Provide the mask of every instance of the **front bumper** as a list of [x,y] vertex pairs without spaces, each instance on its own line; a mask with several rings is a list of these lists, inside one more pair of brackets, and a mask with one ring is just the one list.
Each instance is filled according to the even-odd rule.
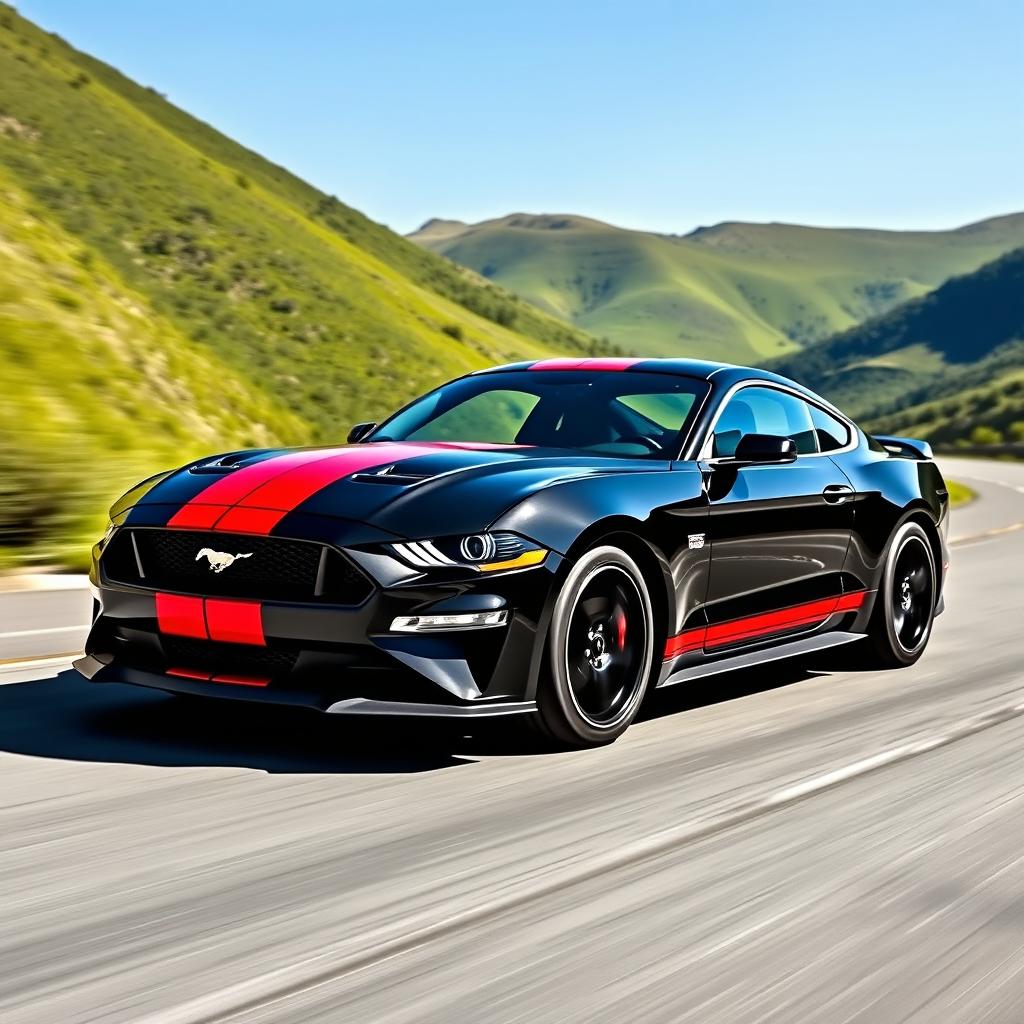
[[[94,621],[83,658],[74,664],[79,673],[97,683],[119,682],[176,692],[248,701],[302,706],[332,714],[425,716],[458,719],[533,712],[541,645],[558,556],[553,554],[545,564],[523,571],[458,581],[375,586],[371,595],[357,607],[274,601],[258,601],[261,644],[248,644],[169,634],[157,611],[158,592],[112,581],[103,574],[101,558],[94,567]],[[498,627],[426,633],[391,632],[390,626],[398,616],[488,611],[507,609],[507,623]],[[203,595],[179,595],[199,603]],[[232,602],[217,598],[221,610]]]
[[351,697],[334,700],[330,683],[317,687],[298,687],[291,685],[261,688],[241,688],[237,685],[188,680],[161,672],[138,669],[119,662],[105,664],[94,655],[86,655],[74,662],[74,669],[93,682],[138,685],[170,692],[255,703],[283,704],[304,707],[330,714],[439,718],[463,720],[530,713],[536,710],[536,702],[493,699],[451,704]]

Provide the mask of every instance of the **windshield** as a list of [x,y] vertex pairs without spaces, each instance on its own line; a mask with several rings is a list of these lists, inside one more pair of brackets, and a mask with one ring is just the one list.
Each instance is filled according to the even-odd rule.
[[411,403],[379,427],[367,440],[482,442],[564,448],[611,456],[675,458],[698,401],[707,391],[707,382],[683,376],[640,372],[522,370],[482,374],[457,380]]

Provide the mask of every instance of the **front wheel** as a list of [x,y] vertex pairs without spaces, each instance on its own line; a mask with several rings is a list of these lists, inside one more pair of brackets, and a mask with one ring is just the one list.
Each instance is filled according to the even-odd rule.
[[548,639],[550,671],[538,689],[538,711],[544,731],[562,744],[580,747],[613,742],[627,728],[637,713],[651,676],[654,653],[653,607],[639,566],[621,549],[605,545],[588,551],[573,565],[556,601]]
[[929,539],[921,526],[912,522],[903,524],[895,533],[891,541],[868,633],[870,661],[879,667],[899,667],[913,665],[923,653],[930,636],[934,617],[936,590],[935,562]]

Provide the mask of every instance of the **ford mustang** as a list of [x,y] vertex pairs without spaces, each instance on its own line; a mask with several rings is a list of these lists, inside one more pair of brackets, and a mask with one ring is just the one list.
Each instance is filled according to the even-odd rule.
[[762,370],[684,359],[554,359],[470,373],[415,400],[382,423],[358,423],[342,447],[232,451],[147,479],[114,503],[109,530],[93,550],[94,621],[78,671],[94,681],[130,683],[185,694],[299,705],[329,713],[457,717],[516,715],[554,744],[581,746],[611,742],[627,728],[648,692],[721,672],[841,645],[851,658],[883,668],[910,665],[922,655],[941,605],[947,560],[948,494],[926,442],[868,435],[832,405],[798,384]]

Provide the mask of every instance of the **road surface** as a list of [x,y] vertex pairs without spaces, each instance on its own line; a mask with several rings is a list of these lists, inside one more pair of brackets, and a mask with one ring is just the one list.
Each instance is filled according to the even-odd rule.
[[888,673],[838,671],[825,659],[737,674],[665,692],[620,742],[599,751],[530,755],[489,732],[467,738],[226,704],[197,708],[133,688],[91,686],[65,673],[6,665],[0,679],[42,678],[0,685],[0,1020],[7,1024],[98,1021],[171,1022],[583,1022],[1024,1022],[1024,703],[1023,466],[950,459],[943,469],[978,490],[980,500],[956,513],[947,606],[923,660],[912,669]]

